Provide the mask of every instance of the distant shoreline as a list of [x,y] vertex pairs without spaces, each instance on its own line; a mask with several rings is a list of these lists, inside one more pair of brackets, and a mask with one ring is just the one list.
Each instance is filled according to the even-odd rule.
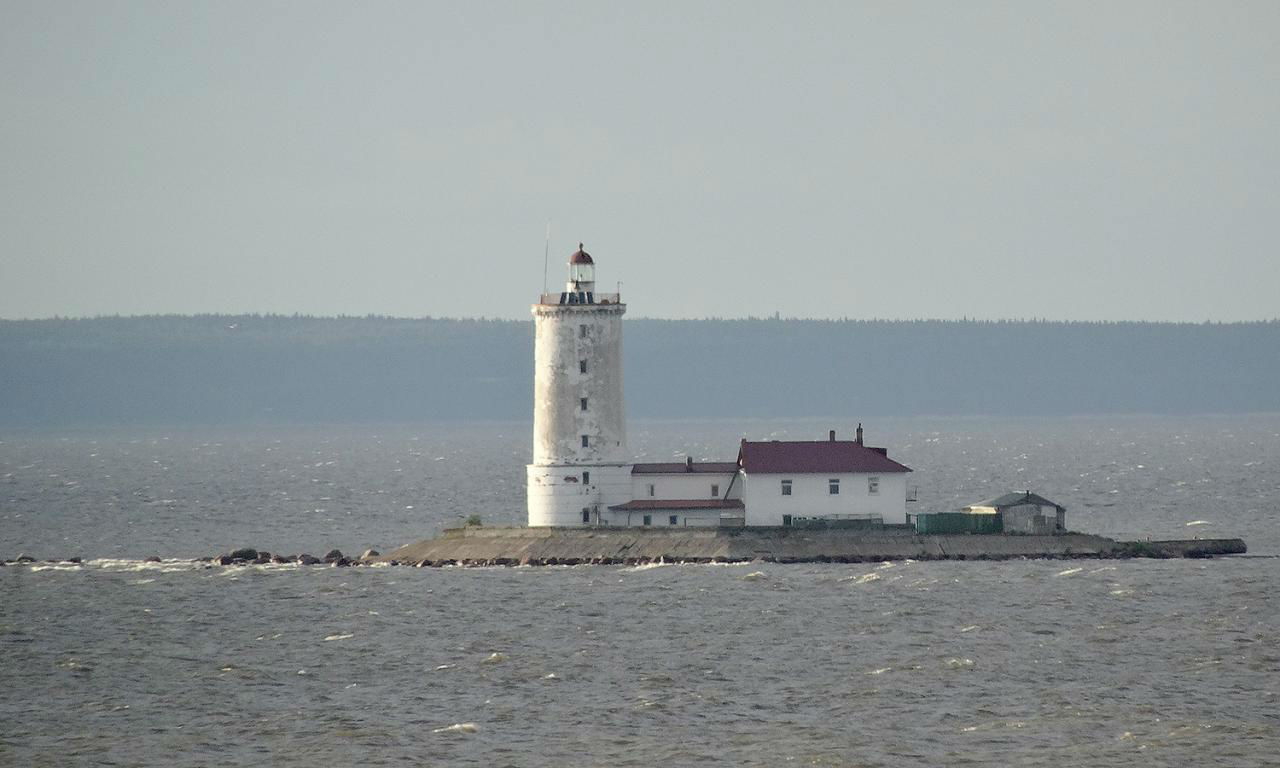
[[[1063,417],[1280,413],[1280,321],[1203,324],[974,321],[659,320],[624,320],[628,339],[623,347],[626,411],[632,420],[802,419]],[[201,315],[0,321],[0,427],[257,423],[287,424],[465,421],[526,422],[531,411],[532,329],[528,321]]]

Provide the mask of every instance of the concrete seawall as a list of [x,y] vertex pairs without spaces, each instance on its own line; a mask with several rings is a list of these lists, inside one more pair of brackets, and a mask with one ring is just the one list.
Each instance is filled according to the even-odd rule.
[[1206,539],[1154,542],[1120,542],[1100,536],[1077,533],[1047,536],[975,535],[920,535],[910,531],[803,530],[792,528],[710,528],[706,529],[574,528],[495,528],[473,527],[447,530],[438,537],[403,546],[374,560],[427,565],[478,565],[629,564],[653,562],[730,562],[758,560],[780,562],[852,562],[894,560],[1051,558],[1198,557],[1244,553],[1247,547],[1241,539]]

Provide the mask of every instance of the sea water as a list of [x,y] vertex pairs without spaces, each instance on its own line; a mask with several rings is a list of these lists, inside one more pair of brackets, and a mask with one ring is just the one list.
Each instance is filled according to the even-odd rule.
[[[251,760],[384,764],[559,765],[745,764],[750,765],[1093,765],[1274,764],[1280,746],[1280,533],[1280,415],[1246,417],[902,420],[868,423],[867,439],[912,468],[918,511],[945,511],[1008,491],[1032,490],[1066,506],[1069,528],[1125,538],[1244,537],[1252,555],[1208,560],[905,562],[878,564],[443,569],[208,566],[190,559],[248,545],[284,554],[395,547],[479,513],[486,525],[521,523],[528,424],[139,429],[0,435],[0,557],[83,558],[84,562],[0,567],[0,765],[204,765]],[[744,421],[736,423],[632,423],[631,444],[641,460],[732,459],[739,438],[822,439],[834,423]]]

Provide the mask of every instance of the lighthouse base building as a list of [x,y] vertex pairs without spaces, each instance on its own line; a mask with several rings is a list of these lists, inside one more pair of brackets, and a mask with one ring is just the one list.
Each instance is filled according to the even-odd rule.
[[633,463],[627,454],[621,365],[623,304],[620,295],[595,292],[594,261],[580,245],[569,261],[569,278],[562,293],[542,295],[532,309],[535,331],[534,461],[527,468],[528,525],[533,526],[782,526],[906,524],[908,499],[906,477],[911,469],[889,458],[886,449],[864,445],[861,424],[852,440],[838,440],[834,430],[822,441],[741,441],[735,462]]

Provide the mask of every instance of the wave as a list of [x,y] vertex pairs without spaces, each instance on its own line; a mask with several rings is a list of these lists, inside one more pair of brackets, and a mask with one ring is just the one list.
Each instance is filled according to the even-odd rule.
[[475,723],[468,722],[466,723],[456,723],[452,725],[439,728],[433,729],[432,733],[440,734],[447,733],[464,733],[469,734],[478,732],[478,728]]

